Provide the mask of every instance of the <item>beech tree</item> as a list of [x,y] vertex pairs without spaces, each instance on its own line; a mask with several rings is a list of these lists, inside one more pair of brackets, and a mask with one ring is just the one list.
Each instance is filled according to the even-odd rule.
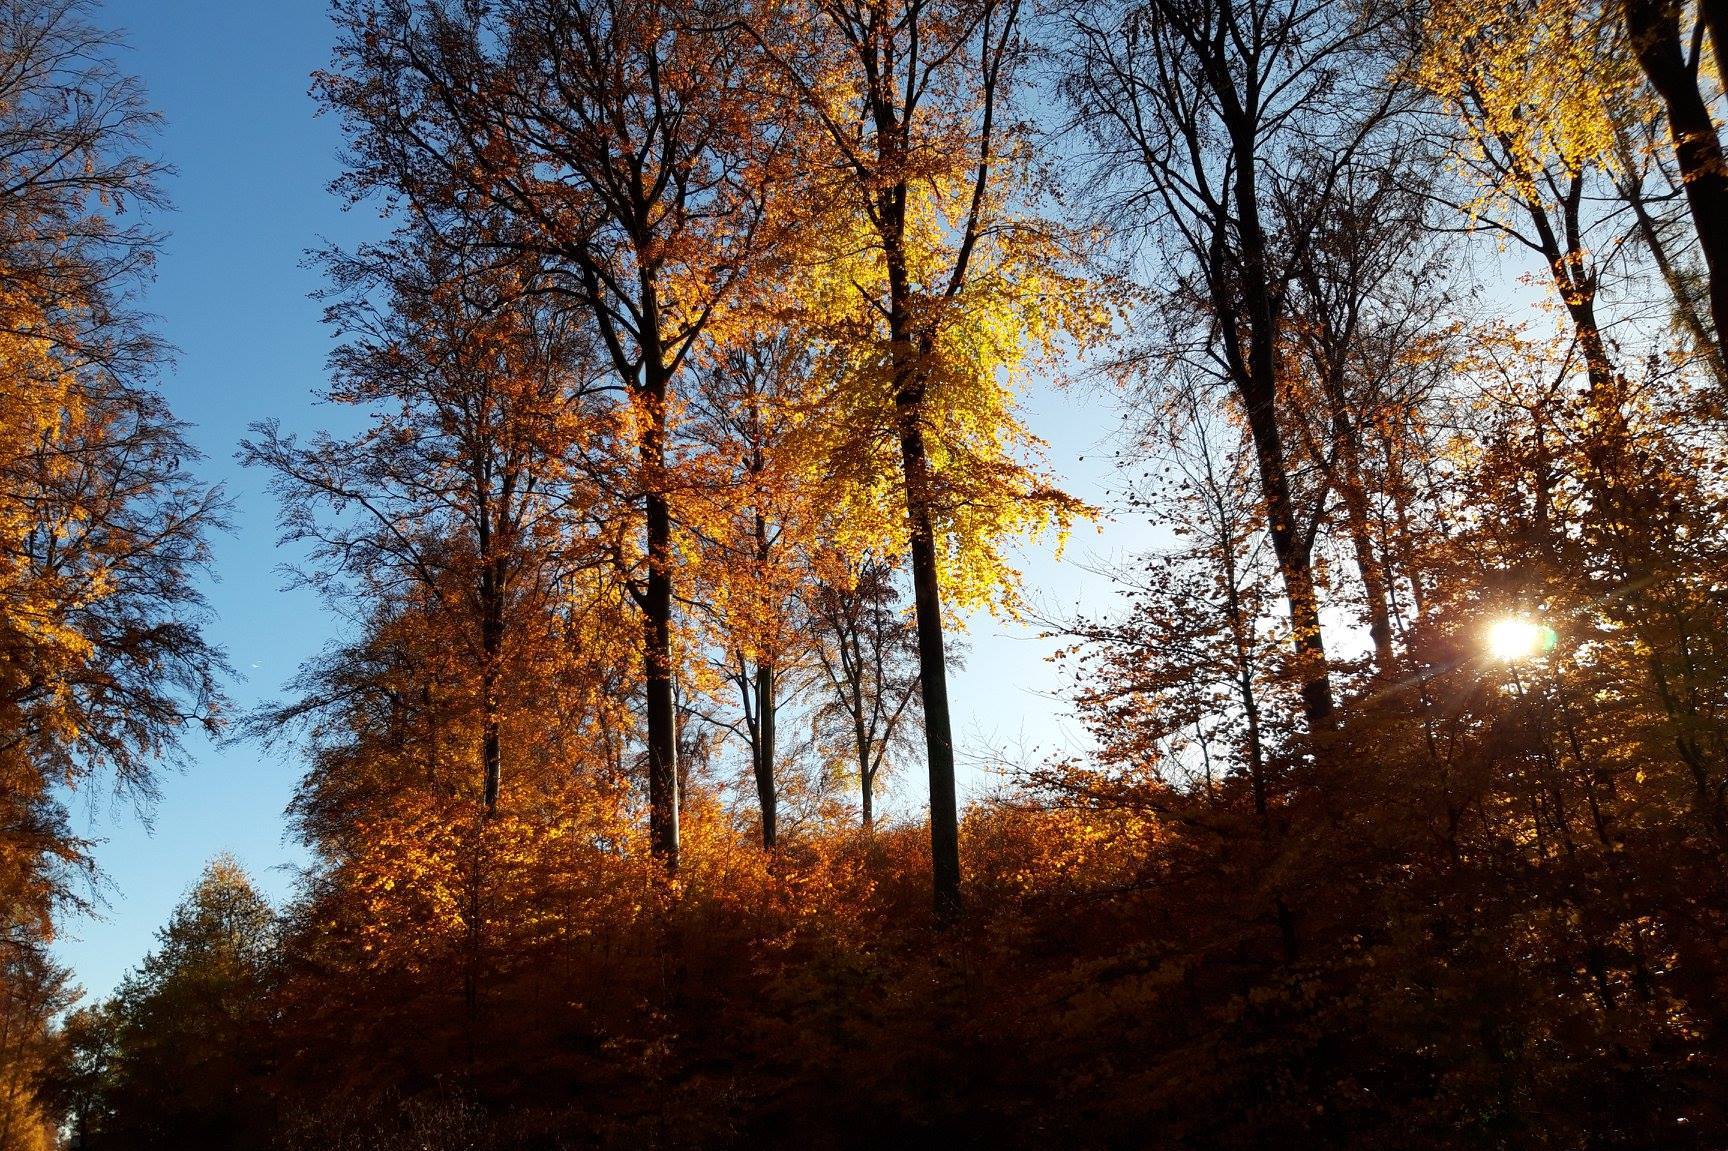
[[[605,555],[594,477],[570,472],[565,463],[609,433],[591,403],[586,343],[554,314],[517,291],[511,272],[450,264],[439,249],[394,242],[331,260],[336,293],[328,319],[347,340],[333,355],[328,400],[361,408],[371,419],[365,431],[342,440],[324,434],[303,445],[271,423],[259,424],[241,457],[273,472],[272,486],[282,500],[283,541],[310,545],[311,565],[302,577],[332,604],[359,603],[367,631],[300,677],[301,698],[254,715],[253,728],[270,738],[299,721],[353,723],[381,697],[390,701],[383,732],[349,731],[393,771],[365,770],[305,789],[305,816],[334,818],[334,828],[308,823],[324,848],[338,848],[355,832],[351,819],[368,814],[380,774],[399,787],[417,766],[405,752],[415,741],[426,749],[423,791],[454,793],[484,825],[498,811],[512,739],[548,693],[525,686],[540,676],[556,680],[578,660],[549,655],[548,647],[577,648],[590,636],[557,606],[573,600],[580,569],[596,567]],[[481,961],[494,880],[483,830],[466,835],[464,990],[471,1030],[479,1008]],[[343,771],[337,756],[317,756],[318,767]],[[379,734],[397,745],[388,756],[371,740]]]
[[771,318],[742,319],[742,332],[707,351],[698,367],[687,435],[700,451],[690,462],[707,477],[687,489],[686,517],[700,541],[697,584],[721,676],[738,696],[740,723],[720,722],[745,740],[757,796],[764,847],[776,846],[781,710],[798,686],[810,645],[793,610],[805,573],[802,560],[820,526],[825,484],[800,467],[794,445],[808,373],[814,370],[809,344],[792,325],[776,328]]
[[916,739],[921,718],[916,623],[905,615],[892,564],[870,554],[853,563],[832,552],[817,557],[817,578],[804,591],[804,603],[827,698],[816,708],[814,722],[830,742],[845,747],[851,758],[859,789],[861,821],[866,830],[874,826],[878,782]]
[[802,110],[796,154],[820,222],[816,258],[807,257],[800,296],[836,363],[813,439],[822,457],[847,469],[851,501],[874,528],[885,493],[898,499],[919,638],[919,677],[929,774],[934,900],[939,919],[952,920],[961,909],[957,790],[948,691],[944,610],[1012,598],[1015,575],[999,551],[1008,538],[1066,526],[1083,508],[1056,488],[1037,466],[1037,442],[1018,421],[1011,383],[1031,362],[1040,362],[1065,334],[1087,340],[1104,320],[1092,288],[1077,275],[1070,235],[1038,212],[1040,191],[1016,108],[1026,56],[1019,0],[849,0],[765,6],[752,22],[753,35]]
[[674,624],[676,460],[672,444],[688,357],[749,267],[765,220],[762,135],[750,127],[771,110],[747,83],[739,49],[697,10],[650,0],[601,0],[576,5],[529,0],[488,10],[439,0],[354,0],[335,9],[341,34],[334,71],[319,75],[319,93],[346,121],[356,163],[344,184],[356,197],[375,191],[401,198],[408,214],[435,223],[424,233],[456,248],[532,258],[523,291],[551,295],[584,314],[627,406],[618,447],[634,464],[619,475],[638,516],[640,540],[622,541],[616,558],[642,616],[649,802],[654,851],[675,869],[678,847]]
[[196,582],[210,559],[206,534],[222,524],[221,495],[190,475],[198,454],[152,384],[168,356],[134,299],[158,248],[146,213],[165,206],[157,183],[164,165],[146,154],[160,124],[138,81],[117,67],[118,39],[92,22],[88,5],[70,0],[20,0],[0,7],[0,358],[7,367],[0,385],[0,1067],[0,1146],[49,1146],[53,1128],[33,1089],[50,1054],[50,1019],[70,1003],[63,971],[44,954],[63,912],[88,909],[93,844],[70,828],[70,795],[109,785],[143,811],[154,801],[156,772],[175,757],[187,728],[221,726],[223,658],[202,633],[206,613]]
[[155,798],[155,774],[190,727],[220,727],[224,660],[202,632],[205,614],[197,583],[210,558],[206,535],[222,523],[223,499],[189,472],[198,454],[152,384],[168,358],[135,301],[158,245],[143,213],[163,205],[157,182],[164,166],[146,155],[159,123],[138,82],[116,67],[117,39],[91,22],[87,4],[55,1],[0,6],[0,352],[7,369],[0,383],[0,947],[28,950],[51,936],[56,912],[81,904],[91,845],[70,831],[64,806],[69,792],[108,784],[143,809]]
[[1686,350],[1703,363],[1720,387],[1728,391],[1728,361],[1714,335],[1714,326],[1709,318],[1708,277],[1702,273],[1687,219],[1674,211],[1672,206],[1683,197],[1677,176],[1648,137],[1661,129],[1660,117],[1642,117],[1642,124],[1625,114],[1616,121],[1613,174],[1617,196],[1632,214],[1634,233],[1668,292],[1672,325],[1685,342]]
[[1115,577],[1129,598],[1129,609],[1119,617],[1071,621],[1062,628],[1078,642],[1063,653],[1076,675],[1077,705],[1099,741],[1099,762],[1134,785],[1159,780],[1226,804],[1236,775],[1246,779],[1255,817],[1266,820],[1277,781],[1272,778],[1279,714],[1288,704],[1278,699],[1272,642],[1265,626],[1273,594],[1268,584],[1273,569],[1258,522],[1252,449],[1198,387],[1190,386],[1169,397],[1153,432],[1138,447],[1169,465],[1133,489],[1131,509],[1171,516],[1180,545],[1139,559],[1134,569]]
[[1152,233],[1172,266],[1167,291],[1175,309],[1189,309],[1195,320],[1162,355],[1188,358],[1212,372],[1233,394],[1253,436],[1266,525],[1284,584],[1306,720],[1314,731],[1331,725],[1334,705],[1313,562],[1315,501],[1299,502],[1288,445],[1290,390],[1280,360],[1293,280],[1307,263],[1322,221],[1337,209],[1340,176],[1380,139],[1405,97],[1388,79],[1394,7],[1231,0],[1152,0],[1136,4],[1103,3],[1075,8],[1066,18],[1064,93],[1082,129],[1095,146],[1094,167],[1109,189],[1100,210],[1128,236]]
[[[1700,349],[1705,365],[1721,380],[1723,354],[1716,322],[1723,297],[1718,286],[1722,240],[1708,213],[1725,186],[1710,171],[1720,150],[1706,88],[1698,79],[1710,6],[1701,4],[1683,46],[1685,4],[1545,2],[1496,6],[1436,4],[1425,13],[1427,45],[1410,71],[1463,118],[1469,149],[1460,158],[1488,205],[1510,201],[1531,218],[1512,238],[1545,258],[1575,325],[1596,327],[1596,295],[1618,244],[1602,234],[1619,224],[1616,213],[1597,206],[1605,182],[1629,211],[1632,227],[1672,297],[1679,326]],[[1692,224],[1689,236],[1675,236],[1662,201],[1685,201]],[[1702,256],[1702,289],[1692,286],[1688,267]],[[1593,336],[1580,335],[1583,354],[1600,358]],[[1673,145],[1664,151],[1656,140],[1666,134]]]
[[[1454,293],[1456,260],[1433,237],[1432,187],[1418,173],[1436,158],[1425,148],[1407,145],[1350,163],[1322,193],[1332,201],[1331,211],[1315,218],[1303,263],[1292,270],[1281,364],[1290,392],[1289,416],[1295,458],[1316,474],[1317,526],[1341,540],[1360,581],[1362,614],[1374,649],[1374,669],[1383,676],[1396,666],[1395,633],[1407,621],[1421,573],[1400,563],[1399,501],[1409,499],[1411,466],[1423,466],[1433,450],[1427,430],[1433,399],[1459,355]],[[1306,190],[1294,181],[1287,194],[1299,200]]]
[[[1608,397],[1617,373],[1604,329],[1604,304],[1600,299],[1604,221],[1592,211],[1593,190],[1602,187],[1614,144],[1609,105],[1627,85],[1629,61],[1617,48],[1618,27],[1591,9],[1557,8],[1538,12],[1553,22],[1529,27],[1530,13],[1511,8],[1495,13],[1470,14],[1442,5],[1430,15],[1429,45],[1416,74],[1462,122],[1465,138],[1455,151],[1476,192],[1478,214],[1485,224],[1540,259],[1569,318],[1592,390]],[[1589,74],[1595,83],[1585,86],[1554,82],[1530,52],[1538,44],[1569,54],[1569,72]]]
[[[1680,0],[1620,0],[1618,6],[1635,60],[1664,106],[1671,145],[1700,249],[1708,272],[1710,310],[1718,343],[1728,354],[1728,172],[1718,128],[1711,106],[1711,87],[1701,72],[1706,32],[1718,67],[1728,44],[1728,15],[1715,3],[1700,2],[1691,16],[1692,28],[1685,28],[1689,5]],[[1591,76],[1592,86],[1601,83]]]
[[413,587],[449,614],[473,668],[479,718],[478,801],[489,812],[497,807],[502,779],[501,681],[524,646],[533,643],[531,630],[571,569],[591,560],[580,525],[596,516],[587,477],[570,474],[563,461],[606,433],[593,419],[585,346],[555,315],[532,309],[507,273],[468,272],[438,261],[420,262],[405,245],[392,243],[352,258],[334,258],[338,294],[329,321],[350,339],[332,358],[333,381],[326,398],[368,410],[373,426],[345,442],[325,435],[304,446],[266,422],[242,448],[245,461],[270,469],[283,504],[284,540],[311,544],[315,566],[303,577],[332,599],[356,593],[383,603]]

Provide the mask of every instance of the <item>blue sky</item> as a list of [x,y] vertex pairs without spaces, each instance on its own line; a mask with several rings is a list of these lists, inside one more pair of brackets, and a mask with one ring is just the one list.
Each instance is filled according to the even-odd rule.
[[[243,678],[230,687],[240,707],[272,694],[297,664],[326,640],[331,630],[312,596],[279,591],[273,505],[259,476],[237,467],[232,455],[249,422],[276,415],[292,426],[315,426],[321,415],[309,400],[329,344],[311,293],[318,273],[302,266],[304,250],[322,237],[349,241],[381,226],[364,212],[345,213],[324,187],[337,170],[338,131],[333,121],[315,118],[307,74],[328,59],[328,21],[321,3],[120,0],[98,11],[103,23],[124,27],[130,46],[121,61],[144,80],[166,123],[159,150],[178,172],[167,184],[176,210],[159,222],[171,233],[146,302],[180,357],[161,383],[177,415],[193,424],[191,439],[206,455],[200,474],[225,486],[235,502],[235,531],[214,539],[218,578],[207,590],[216,618],[214,633]],[[88,990],[102,994],[149,949],[153,932],[211,854],[232,850],[275,892],[284,891],[290,876],[276,867],[298,856],[282,836],[282,814],[298,769],[247,747],[216,748],[194,738],[188,770],[164,775],[151,833],[134,815],[94,793],[78,797],[77,825],[105,841],[96,855],[113,884],[103,918],[69,922],[58,951]]]
[[[309,73],[327,62],[331,35],[323,0],[112,0],[99,15],[127,32],[126,68],[141,76],[168,122],[159,147],[178,174],[167,185],[177,210],[161,222],[170,233],[147,304],[181,355],[162,387],[206,457],[200,472],[225,486],[234,503],[234,531],[215,540],[217,579],[207,590],[215,615],[214,634],[243,678],[230,687],[240,709],[274,695],[299,663],[332,638],[335,625],[309,593],[283,591],[275,539],[275,508],[261,476],[237,467],[232,455],[251,421],[276,416],[290,429],[310,429],[353,418],[311,402],[330,343],[314,299],[319,274],[303,266],[305,250],[327,240],[348,244],[381,231],[376,214],[363,207],[347,213],[325,186],[338,170],[339,132],[308,97]],[[194,739],[186,771],[165,774],[150,828],[100,794],[77,797],[76,826],[103,841],[96,857],[112,882],[103,916],[67,922],[57,953],[92,995],[102,995],[151,948],[154,932],[211,855],[231,851],[278,899],[288,891],[299,850],[284,834],[283,813],[301,765],[247,745],[215,747]],[[1053,697],[1059,684],[1032,630],[979,619],[972,628],[968,665],[955,681],[956,734],[964,751],[1052,749],[1080,738]],[[1096,392],[1042,389],[1027,398],[1032,424],[1052,443],[1052,462],[1077,494],[1097,502],[1106,496],[1108,448],[1099,441],[1114,422],[1107,399]],[[1098,534],[1082,530],[1059,565],[1043,547],[1027,552],[1024,567],[1033,596],[1051,607],[1104,606],[1110,590],[1079,565],[1116,556],[1147,533],[1125,523]],[[917,801],[923,788],[910,778],[905,798]],[[986,781],[974,772],[962,785],[974,791]]]

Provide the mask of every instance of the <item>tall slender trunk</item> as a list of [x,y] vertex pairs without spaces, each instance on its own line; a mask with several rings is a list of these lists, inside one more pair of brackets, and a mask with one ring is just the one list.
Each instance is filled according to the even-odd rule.
[[644,618],[644,664],[650,821],[650,850],[672,874],[679,868],[679,779],[672,643],[673,588],[672,583],[672,518],[666,487],[667,401],[671,383],[660,335],[656,285],[646,263],[640,275],[641,315],[639,335],[642,358],[639,400],[645,409],[646,426],[640,447],[645,483],[644,503],[648,572],[640,603]]
[[1691,339],[1719,385],[1728,390],[1728,360],[1697,308],[1696,302],[1670,252],[1637,177],[1634,152],[1623,128],[1616,123],[1615,136],[1616,157],[1625,175],[1625,181],[1619,188],[1621,198],[1633,211],[1640,235],[1673,301],[1678,322]]
[[753,753],[753,767],[761,814],[763,846],[773,850],[777,841],[777,791],[775,779],[776,727],[775,673],[772,666],[758,663],[754,679],[754,690],[756,714]]
[[679,862],[679,808],[677,748],[672,649],[671,511],[663,488],[667,381],[655,366],[648,386],[649,426],[640,451],[650,483],[644,500],[648,554],[648,575],[640,603],[644,618],[644,653],[651,852],[662,860],[668,872],[676,872]]
[[679,862],[679,810],[676,726],[671,640],[672,584],[669,571],[671,534],[671,519],[665,496],[654,492],[645,499],[649,558],[649,572],[643,597],[648,768],[651,852],[661,858],[669,872],[676,872]]
[[[0,1096],[0,1151],[12,1151],[13,1144],[12,1135],[13,1117],[19,1109],[12,1092],[11,1084],[5,1085],[6,1096]],[[9,1061],[12,1057],[10,1053],[11,1011],[0,1014],[0,1055],[5,1055]],[[83,1109],[79,1108],[80,1125],[82,1125]],[[81,1142],[77,1145],[81,1148],[86,1145]]]
[[[1279,316],[1265,234],[1258,216],[1257,165],[1250,119],[1237,110],[1232,136],[1236,154],[1234,192],[1239,250],[1241,306],[1248,345],[1245,358],[1229,323],[1224,324],[1227,353],[1254,444],[1269,536],[1285,588],[1305,721],[1312,733],[1332,727],[1334,705],[1312,564],[1311,544],[1298,525],[1278,415],[1277,353]],[[1228,319],[1237,309],[1226,285],[1216,283],[1221,318]]]
[[1392,640],[1392,627],[1387,584],[1382,566],[1374,548],[1364,501],[1359,492],[1354,499],[1346,495],[1346,511],[1354,556],[1369,613],[1370,635],[1375,651],[1375,667],[1383,675],[1392,668],[1395,658]]
[[[772,851],[777,841],[777,790],[775,774],[777,747],[777,721],[776,674],[772,659],[759,650],[754,680],[755,710],[752,747],[753,766],[759,802],[764,847]],[[753,524],[758,580],[768,587],[767,575],[772,546],[766,516],[762,510],[763,499],[758,481],[758,505]],[[761,444],[762,417],[754,395],[749,402],[750,425],[759,439],[750,456],[750,470],[758,480],[767,467]]]
[[481,718],[482,806],[476,820],[468,885],[463,982],[468,1071],[473,1074],[480,1017],[483,968],[486,939],[486,857],[488,825],[495,812],[501,787],[501,727],[499,715],[498,680],[505,635],[505,603],[508,574],[508,531],[501,540],[499,528],[508,524],[508,508],[515,489],[513,476],[507,471],[502,477],[502,512],[494,519],[491,474],[485,466],[476,464],[475,481],[481,512],[478,521],[480,634],[482,667],[480,676]]
[[482,724],[483,805],[488,816],[495,812],[501,781],[501,744],[496,694],[493,674],[489,672],[483,677]]
[[[657,265],[649,256],[650,244],[645,233],[633,236],[638,264],[638,291],[635,335],[640,358],[633,360],[613,333],[611,315],[602,307],[598,313],[615,372],[627,383],[641,431],[638,455],[647,557],[647,577],[639,591],[633,582],[626,582],[642,616],[643,686],[645,700],[650,850],[670,874],[677,871],[679,860],[679,773],[672,645],[673,592],[672,569],[672,515],[667,493],[666,452],[668,429],[667,403],[672,381],[667,350],[662,341],[656,281]],[[600,274],[591,263],[581,267],[588,293],[597,300],[603,295]],[[647,202],[639,197],[635,205],[638,219],[648,218]]]
[[[1665,106],[1675,158],[1680,171],[1693,223],[1708,271],[1711,310],[1718,346],[1728,353],[1728,171],[1720,139],[1681,39],[1681,20],[1685,5],[1679,0],[1621,0],[1623,18],[1641,68]],[[1724,34],[1721,4],[1703,4],[1704,13],[1711,26],[1713,42]]]
[[1225,606],[1230,625],[1235,658],[1236,685],[1246,722],[1248,770],[1253,802],[1263,830],[1267,830],[1268,802],[1268,784],[1259,706],[1254,683],[1254,659],[1251,643],[1253,621],[1248,619],[1239,590],[1237,566],[1230,541],[1224,542],[1224,585],[1227,589]]
[[945,643],[931,497],[931,469],[921,424],[924,382],[907,312],[911,289],[898,243],[890,245],[891,331],[895,369],[895,401],[905,489],[920,676],[928,762],[934,908],[939,924],[957,920],[962,910],[956,774],[946,677]]
[[853,712],[855,747],[858,759],[861,794],[861,825],[867,830],[873,829],[873,785],[875,773],[870,739],[867,733],[862,711],[862,683],[855,685],[855,706]]
[[1282,441],[1268,384],[1263,393],[1258,387],[1245,396],[1248,422],[1255,449],[1270,538],[1284,585],[1298,667],[1304,717],[1312,732],[1331,728],[1334,706],[1312,566],[1311,548],[1297,525]]
[[1367,490],[1357,431],[1344,385],[1344,348],[1329,349],[1324,381],[1338,463],[1337,487],[1345,505],[1346,527],[1365,598],[1377,670],[1385,674],[1394,662],[1389,588],[1384,565],[1374,545]]
[[956,921],[962,911],[956,775],[946,679],[946,658],[933,524],[927,499],[929,465],[914,405],[904,406],[900,439],[906,480],[912,574],[918,638],[918,656],[928,759],[934,907],[939,923]]
[[1397,612],[1396,596],[1397,578],[1401,576],[1409,588],[1411,623],[1418,623],[1425,619],[1427,612],[1427,591],[1418,558],[1421,553],[1412,524],[1411,505],[1413,491],[1399,470],[1399,463],[1388,441],[1384,460],[1393,515],[1389,539],[1385,541],[1385,553],[1391,557],[1392,577],[1388,579],[1389,599]]
[[[926,385],[924,362],[930,351],[928,334],[914,331],[911,281],[905,256],[907,185],[902,183],[877,193],[889,290],[889,327],[894,403],[903,472],[928,765],[934,911],[939,925],[955,922],[962,912],[956,773],[946,676],[946,658],[931,490],[931,468],[921,422]],[[891,139],[895,134],[891,120],[877,125]]]
[[[481,585],[482,619],[481,623],[483,667],[481,671],[483,806],[487,816],[495,811],[501,784],[501,744],[497,679],[504,630],[502,561],[490,559],[484,564]],[[490,544],[483,524],[482,537],[483,556]]]

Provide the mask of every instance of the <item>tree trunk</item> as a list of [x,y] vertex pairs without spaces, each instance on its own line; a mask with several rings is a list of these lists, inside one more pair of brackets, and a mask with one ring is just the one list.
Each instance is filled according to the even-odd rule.
[[1383,674],[1390,670],[1395,658],[1387,581],[1384,568],[1374,547],[1366,495],[1353,445],[1344,445],[1340,454],[1349,457],[1345,462],[1345,482],[1342,488],[1348,531],[1369,614],[1370,634],[1374,646],[1376,669]]
[[1370,635],[1375,651],[1375,667],[1382,675],[1392,668],[1395,657],[1392,641],[1392,627],[1384,572],[1374,551],[1365,516],[1347,507],[1354,555],[1369,611]]
[[756,715],[753,752],[753,767],[760,808],[764,848],[771,850],[777,845],[777,792],[775,779],[776,725],[775,674],[773,668],[759,663],[756,670],[754,687]]
[[[482,577],[482,656],[484,663],[481,676],[483,797],[484,812],[489,816],[495,811],[501,784],[501,742],[497,692],[498,662],[502,646],[504,629],[501,579],[495,563],[487,562]],[[482,548],[489,545],[483,534]]]
[[[1688,65],[1681,37],[1681,0],[1622,0],[1622,14],[1641,68],[1665,106],[1675,156],[1684,186],[1690,212],[1708,270],[1711,311],[1718,345],[1728,353],[1728,175],[1720,139],[1693,70]],[[1706,16],[1719,12],[1720,5],[1705,4]],[[1711,21],[1714,41],[1723,21]]]
[[[758,652],[755,680],[755,715],[753,747],[753,765],[761,816],[764,849],[773,850],[777,840],[776,736],[777,720],[776,677],[774,667]],[[771,547],[767,518],[759,507],[754,517],[754,534],[759,578],[766,583]],[[767,466],[759,439],[751,455],[750,467],[753,476],[760,477]],[[762,419],[757,402],[753,395],[749,402],[750,425],[761,436]]]
[[865,727],[862,711],[862,683],[856,686],[854,696],[855,704],[853,717],[855,743],[858,760],[861,795],[861,814],[862,826],[867,830],[873,829],[873,781],[875,772],[872,764],[871,743]]
[[676,728],[671,640],[672,593],[670,571],[671,518],[665,497],[655,492],[646,498],[649,573],[642,601],[644,616],[648,771],[651,851],[662,860],[668,872],[676,872],[679,861],[679,809]]
[[1334,707],[1309,546],[1296,524],[1283,447],[1268,385],[1263,396],[1245,397],[1248,421],[1255,449],[1270,538],[1285,588],[1297,663],[1304,717],[1312,733],[1331,728]]
[[486,812],[489,816],[494,813],[499,795],[501,776],[501,745],[496,701],[489,682],[483,702],[482,747],[483,777],[483,804]]
[[1573,326],[1578,345],[1584,359],[1592,403],[1607,403],[1614,394],[1615,371],[1595,315],[1594,308],[1599,278],[1591,266],[1580,216],[1584,185],[1581,175],[1572,177],[1566,196],[1552,209],[1558,212],[1560,231],[1556,232],[1547,203],[1526,203],[1527,208],[1555,284]]
[[[1311,733],[1332,728],[1334,705],[1312,566],[1311,548],[1297,522],[1277,413],[1278,391],[1277,374],[1278,314],[1264,232],[1258,216],[1257,169],[1253,129],[1243,122],[1231,129],[1237,169],[1233,187],[1240,258],[1240,288],[1248,346],[1245,359],[1229,322],[1224,323],[1226,350],[1254,444],[1269,534],[1285,588],[1305,720]],[[1220,319],[1227,320],[1237,309],[1226,284],[1213,284]]]
[[[498,660],[505,647],[505,583],[508,572],[504,558],[493,553],[504,549],[494,533],[491,512],[479,516],[480,572],[480,803],[489,817],[498,807],[498,789],[503,777],[503,760],[498,733]],[[489,498],[489,487],[480,481],[476,491],[483,509]],[[511,487],[506,478],[505,497],[507,502]]]
[[1626,175],[1625,184],[1620,187],[1621,197],[1633,211],[1640,235],[1670,293],[1679,323],[1694,343],[1698,354],[1704,358],[1719,386],[1728,389],[1728,360],[1698,310],[1695,300],[1665,243],[1637,178],[1634,153],[1623,129],[1616,124],[1616,156]]
[[660,336],[657,287],[645,261],[639,276],[641,298],[640,345],[642,354],[640,387],[636,398],[645,408],[646,428],[640,448],[645,484],[644,501],[648,573],[640,604],[644,616],[645,682],[651,853],[661,860],[668,873],[676,873],[679,863],[679,773],[672,645],[672,523],[666,475],[667,402],[671,381]]
[[931,470],[921,422],[925,395],[924,360],[930,352],[928,333],[914,333],[911,281],[904,251],[907,191],[904,183],[878,193],[889,294],[889,327],[895,410],[903,469],[928,765],[934,913],[939,926],[957,921],[962,911],[955,762],[946,678],[946,659],[932,503]]
[[1390,670],[1394,660],[1389,587],[1384,565],[1374,546],[1367,493],[1357,435],[1339,370],[1326,378],[1326,391],[1341,475],[1337,486],[1345,506],[1346,524],[1368,611],[1371,637],[1374,646],[1376,669],[1383,674]]
[[670,572],[671,515],[663,489],[666,381],[655,380],[650,390],[650,428],[641,448],[651,487],[645,498],[648,574],[641,604],[644,615],[645,681],[651,852],[662,860],[669,873],[678,868],[679,824],[677,744],[671,640],[672,584]]
[[1254,622],[1246,618],[1238,588],[1238,578],[1234,556],[1230,552],[1231,544],[1227,539],[1224,544],[1226,603],[1231,629],[1235,658],[1236,684],[1246,723],[1249,780],[1255,810],[1264,828],[1268,811],[1268,785],[1259,707],[1254,684],[1254,670],[1251,638]]
[[908,405],[902,410],[900,439],[905,473],[920,676],[928,758],[934,906],[939,923],[956,921],[962,910],[955,764],[946,680],[946,658],[933,525],[927,498],[929,465],[915,407]]

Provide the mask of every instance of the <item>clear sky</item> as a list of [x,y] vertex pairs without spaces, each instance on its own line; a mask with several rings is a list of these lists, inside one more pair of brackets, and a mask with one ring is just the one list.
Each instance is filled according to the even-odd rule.
[[[283,591],[275,539],[275,508],[261,475],[239,468],[232,457],[250,422],[276,416],[290,429],[310,429],[353,418],[311,402],[330,343],[314,299],[319,273],[304,266],[305,250],[325,240],[348,243],[382,230],[376,214],[364,208],[347,213],[325,185],[338,171],[339,132],[333,120],[316,117],[308,75],[327,62],[332,33],[323,0],[110,0],[99,16],[128,34],[127,68],[142,77],[167,123],[159,148],[178,173],[167,185],[177,210],[161,222],[170,233],[147,304],[181,355],[162,387],[206,457],[200,472],[225,486],[234,503],[234,531],[215,540],[218,580],[207,589],[215,615],[214,633],[242,678],[229,687],[239,709],[275,695],[299,663],[331,639],[336,627],[309,593]],[[68,922],[57,951],[91,995],[102,995],[151,948],[154,932],[212,854],[232,851],[278,899],[289,890],[299,849],[284,833],[283,812],[301,767],[247,745],[216,747],[194,738],[186,771],[164,774],[151,828],[97,794],[77,798],[76,826],[102,841],[96,857],[112,883],[102,916]],[[956,734],[963,753],[997,747],[1049,750],[1080,738],[1051,696],[1060,686],[1031,630],[979,620],[972,629],[968,666],[955,680]],[[1052,442],[1052,461],[1077,495],[1102,500],[1108,475],[1101,438],[1114,423],[1109,404],[1099,392],[1042,390],[1028,398],[1034,426]],[[1076,564],[1113,555],[1145,530],[1126,523],[1099,535],[1079,532],[1060,566],[1044,548],[1027,554],[1025,568],[1034,595],[1051,606],[1104,605],[1109,589]],[[975,790],[985,782],[975,773],[962,785]],[[923,793],[912,778],[906,798]]]

